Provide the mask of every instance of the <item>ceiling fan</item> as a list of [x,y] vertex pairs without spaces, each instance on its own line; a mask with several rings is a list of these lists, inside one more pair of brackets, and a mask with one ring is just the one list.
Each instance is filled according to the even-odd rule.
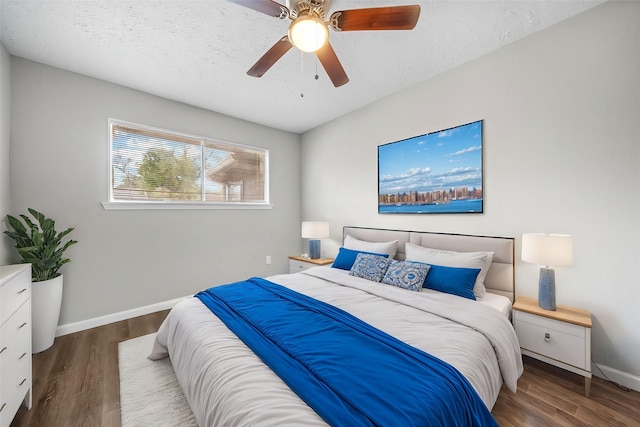
[[228,0],[231,2],[280,19],[292,19],[288,34],[279,40],[248,70],[247,74],[254,77],[261,77],[287,52],[294,46],[305,52],[314,52],[336,88],[347,83],[349,79],[336,54],[328,40],[328,26],[337,31],[394,30],[410,30],[414,28],[420,15],[420,5],[366,8],[332,12],[329,21],[325,21],[332,0],[287,0],[287,7],[272,0]]

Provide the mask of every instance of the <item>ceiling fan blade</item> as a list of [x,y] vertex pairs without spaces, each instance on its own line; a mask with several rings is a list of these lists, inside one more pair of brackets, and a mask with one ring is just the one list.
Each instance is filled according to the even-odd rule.
[[293,46],[289,40],[288,36],[284,36],[269,49],[247,72],[248,75],[255,77],[262,77],[284,54],[290,50]]
[[358,9],[333,12],[329,21],[332,28],[337,31],[389,30],[410,30],[414,28],[418,20],[420,13],[420,5],[410,5],[408,6],[386,7]]
[[228,0],[228,1],[263,13],[280,19],[284,19],[289,17],[289,12],[288,8],[274,1],[270,0]]
[[335,87],[339,87],[347,83],[349,79],[336,54],[329,42],[326,42],[316,53],[316,54],[323,67],[329,76]]

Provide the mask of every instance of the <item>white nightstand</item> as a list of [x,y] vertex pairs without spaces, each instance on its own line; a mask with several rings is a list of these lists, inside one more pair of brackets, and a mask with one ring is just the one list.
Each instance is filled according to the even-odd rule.
[[585,396],[589,397],[591,385],[591,333],[592,323],[590,313],[585,310],[564,306],[558,306],[556,311],[545,310],[539,307],[537,300],[525,297],[518,297],[513,306],[513,321],[523,354],[578,374],[585,377]]
[[312,267],[321,266],[330,266],[334,261],[334,259],[328,258],[313,259],[296,256],[289,256],[289,273],[294,273],[303,271],[308,269]]

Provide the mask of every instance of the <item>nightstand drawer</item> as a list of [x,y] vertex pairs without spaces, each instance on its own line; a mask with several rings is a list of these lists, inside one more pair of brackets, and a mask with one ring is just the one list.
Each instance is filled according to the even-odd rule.
[[308,269],[315,266],[315,265],[306,262],[290,259],[289,262],[289,272],[292,273],[300,272]]
[[585,370],[589,370],[586,359],[587,350],[586,329],[583,327],[514,310],[514,326],[522,348]]
[[542,328],[550,329],[570,335],[582,338],[585,338],[585,328],[581,326],[561,321],[543,317],[524,312],[518,312],[517,317],[519,321],[526,322],[531,324],[540,326]]

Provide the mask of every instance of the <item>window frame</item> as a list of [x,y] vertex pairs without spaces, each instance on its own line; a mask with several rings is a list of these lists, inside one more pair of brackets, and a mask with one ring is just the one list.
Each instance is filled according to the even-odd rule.
[[[270,209],[274,206],[270,203],[269,182],[269,162],[270,150],[264,148],[235,143],[213,138],[200,136],[117,119],[109,118],[107,127],[108,135],[108,200],[102,203],[103,209],[108,210],[188,210],[213,209]],[[115,200],[113,193],[113,125],[120,125],[155,132],[191,139],[198,140],[202,143],[222,144],[245,149],[260,151],[264,153],[264,201],[257,202],[253,201],[190,201],[178,200],[174,201],[168,200]]]

